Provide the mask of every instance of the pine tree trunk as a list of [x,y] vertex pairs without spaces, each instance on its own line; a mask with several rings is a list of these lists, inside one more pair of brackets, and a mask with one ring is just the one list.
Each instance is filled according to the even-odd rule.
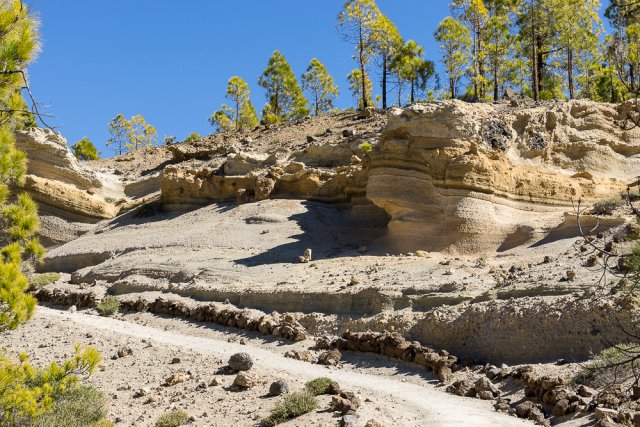
[[412,80],[411,83],[411,92],[410,97],[411,103],[412,105],[415,101],[415,80]]
[[364,110],[368,107],[368,101],[366,95],[366,73],[364,59],[364,50],[365,48],[364,43],[363,28],[362,23],[359,28],[359,59],[361,71],[362,83],[362,99],[363,101],[362,104]]
[[450,80],[450,87],[451,99],[455,99],[456,98],[455,89],[455,81],[453,77],[451,77]]
[[382,106],[383,110],[387,110],[387,56],[385,52],[383,55],[383,63],[382,68],[383,66],[382,85]]
[[573,51],[572,49],[568,49],[567,56],[567,64],[568,78],[569,94],[569,98],[570,100],[575,98],[575,92],[573,72]]
[[539,35],[537,35],[537,70],[538,90],[539,98],[544,89],[543,72],[545,64],[543,56],[542,43],[542,37]]
[[499,64],[495,63],[493,72],[494,78],[493,87],[494,85],[494,93],[493,95],[494,101],[498,101],[499,97],[498,77],[498,65]]
[[536,16],[535,9],[536,7],[535,0],[531,0],[531,35],[531,45],[532,53],[531,51],[532,61],[532,86],[533,96],[535,101],[539,101],[540,99],[539,89],[537,56],[536,41],[537,37],[536,30]]

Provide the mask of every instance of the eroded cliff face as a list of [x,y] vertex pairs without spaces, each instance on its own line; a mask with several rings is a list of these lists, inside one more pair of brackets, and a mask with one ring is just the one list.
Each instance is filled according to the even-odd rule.
[[640,130],[623,131],[616,121],[623,119],[624,108],[587,101],[557,102],[528,107],[513,107],[507,104],[469,104],[457,100],[416,105],[403,110],[392,110],[378,146],[372,155],[367,186],[367,197],[391,216],[386,244],[399,251],[425,250],[464,253],[503,250],[543,238],[554,228],[576,219],[564,214],[572,211],[572,204],[581,199],[585,204],[617,196],[640,171]]

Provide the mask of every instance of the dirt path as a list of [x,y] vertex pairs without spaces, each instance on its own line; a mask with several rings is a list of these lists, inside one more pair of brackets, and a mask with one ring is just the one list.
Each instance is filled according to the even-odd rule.
[[[344,386],[360,388],[399,401],[420,415],[424,422],[423,426],[500,426],[527,425],[526,422],[494,412],[488,402],[461,398],[447,394],[432,387],[412,384],[368,374],[336,370],[331,370],[331,377]],[[209,355],[213,355],[226,359],[235,352],[247,351],[254,357],[256,367],[307,379],[328,375],[325,367],[292,360],[258,347],[238,344],[220,340],[175,333],[119,320],[76,313],[68,313],[40,307],[39,315],[50,321],[70,321],[77,325],[108,332],[124,337],[151,339],[155,346],[177,347]]]

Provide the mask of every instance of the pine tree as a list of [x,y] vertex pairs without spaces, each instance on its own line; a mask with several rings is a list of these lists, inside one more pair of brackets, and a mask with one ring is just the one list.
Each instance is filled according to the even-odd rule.
[[106,145],[108,147],[114,146],[115,155],[120,156],[126,153],[130,123],[123,114],[119,114],[108,124],[111,137],[107,140]]
[[108,147],[114,145],[115,149],[116,155],[120,155],[143,148],[151,146],[156,142],[157,130],[151,125],[147,123],[143,116],[139,115],[135,115],[129,121],[123,114],[118,114],[109,124],[109,132],[111,135],[106,144]]
[[515,38],[511,33],[512,16],[515,6],[515,0],[488,0],[484,2],[487,7],[489,18],[484,32],[482,41],[484,48],[487,65],[491,76],[491,85],[493,92],[493,97],[494,101],[499,99],[500,90],[504,83],[515,75],[515,64],[511,57],[514,52],[513,46],[515,42]]
[[325,66],[317,59],[313,58],[305,73],[302,76],[302,83],[303,89],[309,93],[313,109],[314,115],[326,114],[334,108],[334,102],[339,94],[339,89],[335,84],[333,77],[329,74]]
[[435,39],[440,43],[440,47],[443,51],[443,63],[449,77],[449,92],[452,99],[456,98],[458,85],[461,79],[464,74],[464,70],[468,64],[468,58],[466,53],[471,43],[471,37],[468,29],[453,17],[446,17],[439,25],[435,33]]
[[99,160],[99,154],[94,144],[86,136],[81,140],[72,145],[72,149],[74,153],[74,156],[80,160],[86,161],[89,160]]
[[0,115],[0,220],[3,225],[0,235],[0,241],[8,244],[0,250],[0,330],[7,328],[14,328],[30,318],[35,308],[36,302],[34,298],[26,293],[28,281],[23,272],[25,260],[35,261],[42,258],[44,250],[37,239],[33,237],[39,226],[37,207],[27,194],[23,193],[17,196],[15,202],[9,202],[9,187],[19,186],[24,178],[26,163],[25,155],[16,149],[14,143],[14,131],[33,123],[33,115],[28,111],[20,90],[27,82],[25,78],[26,68],[37,52],[38,46],[37,22],[20,1],[2,0],[0,4],[0,62],[2,71],[0,75],[0,102],[2,111]]
[[483,41],[485,30],[489,20],[489,12],[482,0],[454,0],[451,6],[457,17],[458,21],[466,24],[472,37],[472,42],[470,46],[470,55],[472,63],[470,74],[474,89],[474,97],[477,99],[484,99],[486,90],[486,81],[484,69],[484,63],[485,57]]
[[[403,41],[399,31],[393,22],[385,15],[381,15],[375,24],[374,41],[374,46],[375,52],[379,60],[379,64],[381,73],[382,108],[387,110],[387,99],[389,76],[393,71],[391,65],[394,57],[398,51],[403,45]],[[401,86],[402,82],[396,82]]]
[[232,120],[236,130],[256,127],[259,123],[255,109],[250,99],[250,92],[248,84],[240,77],[234,76],[228,82],[226,97],[231,101],[234,108],[234,112]]
[[234,126],[233,124],[234,122],[233,118],[234,110],[230,107],[225,104],[223,104],[220,109],[213,113],[213,114],[209,119],[210,124],[215,128],[216,132],[221,133],[228,132],[232,130]]
[[[363,109],[365,105],[372,105],[372,82],[366,75],[363,83],[363,75],[360,69],[354,69],[347,77],[349,84],[349,86],[358,109]],[[363,87],[365,91],[363,97]]]
[[[366,86],[370,80],[366,69],[374,53],[377,29],[382,14],[374,0],[348,0],[344,5],[343,9],[338,16],[338,29],[344,40],[355,45],[357,54],[356,58],[359,68],[361,86],[359,93],[367,93],[368,90]],[[371,101],[368,97],[362,98],[362,108],[368,107]]]
[[640,1],[636,0],[612,0],[605,12],[605,14],[614,30],[614,34],[610,40],[608,49],[612,65],[616,69],[620,82],[624,87],[626,92],[625,97],[630,96],[639,97],[640,91]]
[[576,95],[576,70],[579,66],[581,60],[588,65],[581,70],[587,74],[589,59],[598,55],[599,39],[602,30],[600,18],[598,13],[601,5],[599,0],[552,0],[550,4],[554,18],[557,34],[555,41],[556,51],[560,54],[559,63],[564,65],[564,69],[566,73],[569,99],[574,99]]
[[410,85],[410,102],[415,103],[419,91],[426,91],[428,82],[435,76],[435,68],[432,61],[428,61],[423,58],[424,52],[424,48],[412,40],[408,40],[397,52],[392,61],[391,69],[398,70],[399,77]]
[[152,125],[148,124],[142,115],[137,115],[132,117],[129,122],[127,138],[129,139],[126,145],[127,150],[132,151],[152,146],[155,142],[157,134],[156,130]]
[[[259,85],[265,89],[269,107],[268,110],[269,121],[287,121],[300,119],[308,115],[310,111],[307,106],[308,102],[305,98],[294,74],[289,64],[285,58],[280,52],[276,50],[269,60],[268,65],[259,79]],[[266,121],[264,111],[263,113],[263,121]]]

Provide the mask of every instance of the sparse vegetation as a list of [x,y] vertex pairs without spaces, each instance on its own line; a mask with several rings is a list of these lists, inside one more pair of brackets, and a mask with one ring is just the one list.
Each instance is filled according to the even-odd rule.
[[60,280],[61,276],[59,273],[53,272],[47,272],[49,273],[33,274],[29,279],[29,286],[30,290],[35,290],[48,285],[57,281]]
[[328,393],[328,389],[332,381],[330,378],[325,377],[321,377],[310,381],[305,384],[306,390],[313,394],[315,396],[323,395]]
[[177,427],[182,425],[188,420],[188,415],[185,411],[179,410],[168,412],[159,417],[156,423],[156,427]]
[[271,427],[277,425],[305,414],[317,408],[318,404],[314,395],[308,391],[301,391],[292,393],[284,397],[283,401],[277,405],[272,411],[270,416],[263,421],[263,425],[266,427]]
[[120,303],[118,299],[114,296],[106,296],[101,302],[96,305],[96,309],[100,315],[106,317],[111,316],[117,312],[120,307]]
[[107,414],[106,403],[106,399],[104,393],[92,386],[81,385],[77,388],[68,390],[62,393],[58,399],[56,399],[51,411],[35,419],[31,425],[34,427],[64,427],[107,426],[109,422],[104,420]]
[[634,377],[634,369],[638,370],[638,362],[633,360],[633,355],[638,353],[638,345],[634,344],[622,344],[620,345],[611,347],[604,350],[583,366],[582,370],[578,374],[575,378],[575,382],[588,384],[597,387],[614,383],[622,383]]
[[596,215],[601,215],[608,216],[613,214],[613,211],[624,204],[624,201],[621,199],[610,199],[595,203],[593,207],[593,213]]

